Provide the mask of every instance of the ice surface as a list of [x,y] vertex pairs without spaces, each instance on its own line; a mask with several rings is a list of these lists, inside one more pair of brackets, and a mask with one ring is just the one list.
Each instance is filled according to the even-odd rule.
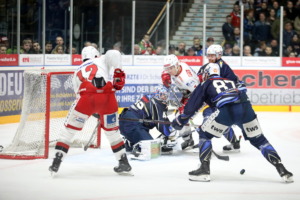
[[[147,161],[140,161],[134,160],[130,161],[135,176],[120,176],[113,171],[113,167],[118,165],[104,135],[102,136],[102,149],[88,149],[85,153],[83,149],[74,148],[70,150],[68,155],[62,164],[58,174],[52,178],[48,169],[52,161],[53,149],[49,159],[30,160],[12,160],[0,159],[0,200],[36,200],[57,200],[61,199],[68,200],[152,200],[195,200],[199,199],[226,200],[231,200],[235,199],[244,200],[300,200],[300,192],[300,113],[274,113],[258,112],[258,118],[265,135],[279,153],[286,168],[294,174],[294,183],[288,184],[283,183],[275,168],[267,162],[258,150],[251,146],[249,142],[241,140],[241,153],[229,154],[230,158],[229,162],[219,160],[213,156],[211,163],[211,182],[192,182],[188,180],[188,172],[197,168],[199,161],[197,152],[191,150],[187,152],[176,152],[172,155],[168,155]],[[18,124],[0,125],[0,145],[7,146],[12,140]],[[227,144],[225,138],[213,139],[213,147],[217,153],[222,154],[222,146]],[[198,141],[198,136],[194,132],[193,138]],[[245,169],[245,173],[240,175],[241,169]],[[242,133],[235,128],[237,135]]]

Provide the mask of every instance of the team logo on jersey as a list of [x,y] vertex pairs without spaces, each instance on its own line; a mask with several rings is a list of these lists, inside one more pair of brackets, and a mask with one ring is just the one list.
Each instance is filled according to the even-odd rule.
[[186,72],[189,77],[192,77],[192,74],[190,70],[188,69],[187,68]]
[[80,117],[75,117],[75,119],[77,122],[84,123],[85,121],[86,120]]

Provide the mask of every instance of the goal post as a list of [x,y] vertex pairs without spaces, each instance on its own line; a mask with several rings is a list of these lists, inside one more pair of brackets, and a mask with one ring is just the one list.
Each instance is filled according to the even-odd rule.
[[[20,122],[12,142],[0,152],[0,158],[9,159],[37,159],[48,158],[49,152],[49,148],[54,146],[59,138],[61,130],[64,125],[64,121],[70,108],[76,97],[74,92],[72,83],[73,71],[65,71],[40,69],[38,70],[28,70],[24,71],[24,90],[21,117]],[[78,147],[83,148],[90,139],[98,120],[96,117],[91,116],[86,122],[82,130],[75,134],[70,147]],[[101,141],[101,129],[98,127],[96,136],[90,147],[99,149]]]

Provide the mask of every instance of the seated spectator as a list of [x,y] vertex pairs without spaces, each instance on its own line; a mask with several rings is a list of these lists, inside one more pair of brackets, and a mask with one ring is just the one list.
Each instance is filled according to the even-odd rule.
[[209,37],[206,41],[206,47],[207,49],[210,45],[214,44],[214,38],[213,37]]
[[266,46],[265,50],[261,53],[261,57],[262,56],[274,57],[275,55],[272,50],[272,47],[270,46]]
[[157,46],[156,51],[155,49],[155,54],[158,55],[164,55],[164,48],[161,46]]
[[184,42],[180,42],[178,45],[177,50],[176,48],[175,55],[178,56],[183,56],[187,55],[185,48],[186,48],[186,44]]
[[227,15],[226,17],[226,21],[222,26],[222,33],[225,39],[225,43],[226,43],[230,42],[234,40],[233,27],[231,23],[232,22],[232,18],[231,15]]
[[141,49],[139,45],[137,44],[135,44],[134,47],[134,55],[141,55]]
[[139,43],[139,47],[140,45],[141,51],[142,53],[146,51],[147,47],[152,47],[150,48],[155,49],[151,42],[150,41],[150,36],[149,34],[145,34],[143,37],[143,38]]
[[7,37],[6,36],[2,36],[1,38],[0,36],[0,44],[1,46],[5,46],[6,48],[6,54],[14,54],[12,53],[17,54],[17,50],[15,48],[14,50],[9,48],[9,41]]
[[299,12],[293,23],[294,30],[296,31],[299,36],[300,34],[300,12]]
[[56,45],[52,52],[52,54],[64,54],[64,52],[65,54],[64,49],[62,45]]
[[190,48],[193,48],[195,52],[196,56],[201,56],[203,55],[202,46],[201,44],[200,46],[200,38],[197,36],[195,36],[193,40],[193,46]]
[[224,53],[224,56],[232,56],[232,46],[230,44],[226,44],[225,47],[223,55]]
[[240,47],[238,45],[234,45],[232,49],[232,56],[240,56]]
[[280,17],[280,7],[278,1],[274,0],[272,4],[272,7],[271,8],[275,10],[276,16],[276,18]]
[[236,45],[240,46],[240,28],[239,27],[235,27],[234,30],[234,43],[231,45]]
[[20,54],[31,54],[30,44],[27,40],[23,40],[23,43],[20,50]]
[[270,23],[266,21],[266,17],[264,12],[261,12],[259,15],[259,20],[255,22],[254,27],[253,34],[253,38],[257,41],[269,41],[271,38],[271,28]]
[[298,34],[294,34],[292,38],[291,43],[290,43],[292,47],[297,54],[298,55],[300,55],[300,40]]
[[51,41],[47,41],[45,47],[45,54],[51,54],[53,49],[53,46]]
[[93,44],[89,41],[85,41],[84,43],[84,47],[91,46]]
[[256,14],[255,17],[257,19],[259,19],[259,15],[262,13],[264,13],[264,14],[266,17],[267,19],[269,16],[269,12],[268,7],[266,2],[262,2],[261,5],[256,8],[255,13]]
[[296,33],[293,29],[292,24],[293,23],[289,21],[284,24],[283,39],[283,46],[286,47],[290,45],[292,40],[292,38]]
[[147,48],[142,55],[156,55],[154,49],[153,51],[152,47],[148,46],[150,47],[147,47]]
[[[273,23],[271,29],[271,33],[274,39],[279,40],[280,26],[280,18],[278,17]],[[286,16],[286,11],[284,8],[283,13],[283,24],[288,23],[286,22],[290,22],[290,21]]]
[[169,52],[168,53],[169,55],[174,54],[175,56],[176,52],[176,48],[175,45],[170,45],[169,48]]
[[279,48],[278,41],[276,39],[272,39],[270,43],[270,45],[272,48],[272,50],[275,55],[275,56],[279,56]]
[[293,52],[295,53],[294,50],[290,44],[289,47],[288,45],[285,49],[284,47],[283,53],[283,57],[289,57],[290,53]]
[[286,15],[289,20],[294,21],[298,14],[297,15],[297,10],[294,6],[293,1],[289,0],[288,0],[286,6],[286,14],[288,15]]
[[34,41],[33,44],[33,54],[42,54],[42,51],[38,42],[36,41]]
[[55,44],[56,42],[56,45],[55,47],[52,51],[52,55],[54,53],[55,54],[57,53],[53,52],[54,50],[55,48],[56,50],[56,46],[58,46],[58,45],[63,47],[63,51],[65,54],[66,50],[66,46],[64,44],[64,40],[61,36],[57,36],[56,39]]
[[266,42],[265,41],[261,41],[261,43],[260,41],[258,46],[254,51],[254,56],[261,56],[262,52],[264,52],[264,51],[266,47]]
[[187,56],[196,56],[195,52],[193,48],[188,48],[187,52]]
[[240,27],[240,8],[239,4],[234,4],[233,9],[233,10],[230,14],[232,18],[232,22],[231,23],[233,27]]
[[270,24],[272,27],[273,22],[275,21],[277,17],[276,16],[276,11],[274,9],[270,9],[269,12],[269,17],[268,15],[267,20]]
[[251,50],[251,46],[247,45],[245,45],[243,49],[243,56],[252,56]]
[[4,44],[0,44],[0,54],[6,54],[7,48]]

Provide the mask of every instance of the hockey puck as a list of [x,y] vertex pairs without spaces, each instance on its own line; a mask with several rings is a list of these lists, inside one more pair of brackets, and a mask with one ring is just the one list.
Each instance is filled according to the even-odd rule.
[[240,172],[241,176],[242,175],[245,173],[245,169],[242,169]]

